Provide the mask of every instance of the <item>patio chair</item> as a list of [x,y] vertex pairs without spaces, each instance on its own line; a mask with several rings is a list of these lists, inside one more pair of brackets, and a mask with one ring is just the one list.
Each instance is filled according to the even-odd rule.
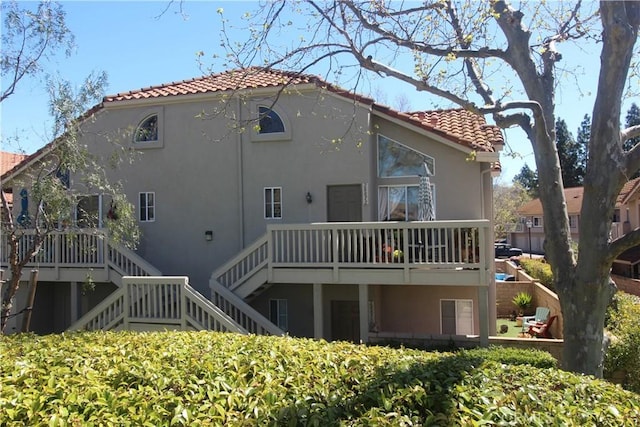
[[528,334],[535,337],[540,338],[553,338],[549,330],[554,321],[557,317],[557,314],[549,318],[547,322],[539,326],[531,325],[528,330]]
[[546,307],[536,307],[536,311],[534,316],[523,316],[522,321],[523,329],[523,333],[529,325],[531,326],[530,322],[534,323],[539,324],[545,323],[549,317],[550,313],[550,309]]

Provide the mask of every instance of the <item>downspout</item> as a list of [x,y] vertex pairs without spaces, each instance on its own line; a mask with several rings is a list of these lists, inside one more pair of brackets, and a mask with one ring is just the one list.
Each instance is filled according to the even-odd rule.
[[[484,217],[489,217],[490,225],[490,230],[494,230],[493,200],[491,200],[491,209],[489,214],[487,215],[485,197],[485,183],[486,175],[492,173],[491,164],[487,163],[488,167],[484,170],[481,171],[481,210]],[[495,263],[494,261],[490,263],[489,271],[490,277],[488,278],[490,286],[489,287],[489,302],[496,301]],[[495,336],[496,332],[497,308],[495,303],[493,304],[490,303],[488,308],[489,322],[489,336]],[[489,257],[493,253],[493,241],[487,241],[484,247]]]
[[[238,175],[238,186],[239,192],[238,203],[239,213],[238,217],[239,221],[239,247],[241,251],[245,246],[244,237],[245,233],[244,204],[244,195],[243,172],[243,132],[236,130],[237,140]],[[241,101],[238,95],[236,99],[237,110],[236,115],[239,124],[241,121]]]

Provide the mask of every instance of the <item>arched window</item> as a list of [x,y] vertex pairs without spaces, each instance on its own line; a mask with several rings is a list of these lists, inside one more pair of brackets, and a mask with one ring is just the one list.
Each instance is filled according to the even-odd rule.
[[141,121],[136,130],[134,136],[134,142],[139,143],[149,142],[153,142],[158,141],[158,114],[154,114],[147,117]]
[[271,109],[260,105],[258,110],[259,116],[259,134],[285,133],[285,127],[283,121],[277,113]]

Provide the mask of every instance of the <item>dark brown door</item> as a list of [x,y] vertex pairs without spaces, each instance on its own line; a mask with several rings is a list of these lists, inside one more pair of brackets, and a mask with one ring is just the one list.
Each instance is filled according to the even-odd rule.
[[355,185],[341,185],[328,187],[328,222],[358,222],[362,221],[362,194],[361,185],[357,184]]
[[332,340],[350,341],[356,343],[360,342],[359,311],[359,305],[358,301],[331,301],[331,329]]

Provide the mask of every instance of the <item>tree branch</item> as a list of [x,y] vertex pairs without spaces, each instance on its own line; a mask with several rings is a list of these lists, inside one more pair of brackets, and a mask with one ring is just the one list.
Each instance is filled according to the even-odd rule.
[[606,255],[607,262],[610,263],[614,261],[617,257],[625,251],[636,246],[640,245],[640,228],[636,228],[636,229],[628,233],[613,241],[609,244],[608,251]]

